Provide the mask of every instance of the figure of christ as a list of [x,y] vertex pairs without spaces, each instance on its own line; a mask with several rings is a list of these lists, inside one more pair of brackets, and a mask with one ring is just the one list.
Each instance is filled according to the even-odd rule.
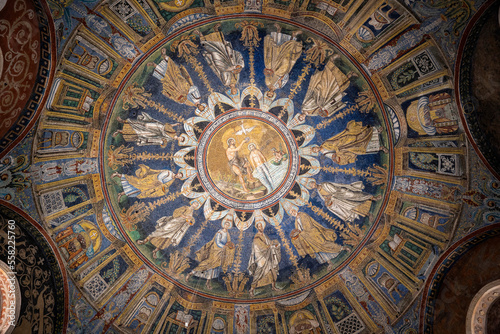
[[122,130],[118,130],[113,133],[113,137],[121,133],[125,141],[129,142],[133,141],[137,143],[138,146],[153,145],[159,145],[163,148],[165,148],[167,143],[174,140],[179,140],[179,138],[174,127],[180,124],[179,123],[171,124],[166,123],[164,124],[153,118],[148,114],[142,111],[136,120],[129,119],[123,120],[118,117],[117,121],[124,124]]
[[357,156],[366,154],[375,153],[381,150],[388,153],[388,149],[380,145],[379,134],[382,128],[376,128],[369,126],[363,126],[362,123],[351,120],[347,125],[345,130],[327,140],[319,147],[314,147],[312,152],[319,152],[323,154],[339,165],[344,165],[354,163]]
[[234,174],[238,177],[244,191],[249,192],[246,186],[246,184],[243,176],[244,174],[251,175],[250,167],[246,158],[239,157],[238,151],[242,148],[243,144],[251,140],[247,137],[243,142],[236,146],[236,142],[234,138],[229,138],[227,141],[228,147],[226,150],[226,155],[228,160],[229,166]]
[[327,270],[332,270],[332,265],[330,260],[336,257],[344,250],[348,250],[348,248],[340,245],[336,242],[337,238],[337,235],[334,230],[323,227],[323,226],[307,214],[303,212],[298,213],[296,209],[291,211],[291,216],[295,218],[295,230],[292,231],[290,235],[292,242],[300,256],[303,257],[309,255],[317,260],[321,264],[328,263],[328,267]]
[[201,96],[198,89],[194,84],[189,74],[183,65],[177,65],[166,53],[166,48],[161,48],[161,61],[157,64],[151,62],[146,65],[155,67],[152,75],[162,83],[162,93],[169,98],[178,103],[190,106],[196,106],[201,112],[205,109],[204,105],[200,103],[201,99]]
[[159,219],[156,223],[155,230],[144,239],[136,241],[140,245],[150,242],[156,247],[152,252],[153,258],[157,259],[157,253],[159,250],[166,249],[169,245],[177,246],[183,238],[189,227],[193,225],[195,221],[193,213],[198,207],[197,203],[194,203],[189,206],[183,206],[176,209],[171,216],[165,216]]
[[365,187],[361,181],[357,181],[350,184],[342,184],[330,182],[324,182],[318,185],[314,183],[313,185],[317,190],[320,196],[323,200],[328,209],[338,217],[347,223],[353,222],[356,218],[368,216],[371,206],[373,200],[380,200],[381,196],[374,196],[363,191]]
[[112,177],[119,177],[123,188],[123,192],[120,192],[117,196],[118,201],[120,201],[121,197],[125,195],[128,197],[135,197],[141,199],[159,197],[165,195],[173,181],[182,177],[181,173],[175,173],[169,170],[154,170],[145,165],[140,164],[138,170],[136,170],[135,175],[128,175],[116,173],[112,173]]
[[254,296],[255,288],[265,286],[271,284],[273,292],[279,290],[276,286],[276,282],[279,269],[279,263],[281,260],[281,255],[280,244],[275,240],[271,240],[264,232],[264,227],[262,223],[256,224],[257,232],[254,237],[252,245],[252,249],[248,266],[249,274],[254,277],[249,291],[250,296]]
[[232,227],[230,222],[225,222],[222,229],[219,229],[212,240],[205,244],[201,249],[196,252],[196,258],[199,263],[186,277],[185,280],[187,281],[191,275],[206,279],[206,286],[209,290],[212,288],[210,281],[214,278],[218,277],[223,270],[225,273],[232,264],[234,260],[235,251],[235,247],[231,240],[228,230]]
[[258,150],[256,144],[252,143],[248,145],[248,150],[250,151],[249,158],[250,164],[253,170],[252,176],[258,179],[266,188],[269,194],[274,188],[273,179],[267,166],[266,165],[266,159],[260,150]]
[[302,112],[310,116],[316,116],[329,117],[346,106],[342,101],[342,98],[346,95],[345,91],[350,85],[350,78],[356,74],[350,73],[346,75],[334,64],[333,60],[341,56],[335,55],[329,59],[322,71],[316,71],[312,76],[309,82],[309,86],[303,101],[302,108]]
[[204,48],[203,55],[208,64],[224,85],[230,88],[231,95],[235,95],[237,91],[236,85],[238,84],[240,73],[244,66],[244,61],[240,52],[234,50],[231,43],[226,41],[223,34],[219,30],[220,22],[213,27],[214,32],[207,35],[203,36],[199,30],[194,30],[200,37],[201,44]]
[[296,40],[296,36],[302,32],[300,31],[295,31],[292,35],[282,34],[281,31],[281,27],[276,23],[277,32],[272,32],[264,38],[264,59],[265,67],[264,72],[266,85],[269,90],[266,94],[269,98],[273,98],[275,90],[283,87],[288,82],[289,73],[302,53],[302,43]]

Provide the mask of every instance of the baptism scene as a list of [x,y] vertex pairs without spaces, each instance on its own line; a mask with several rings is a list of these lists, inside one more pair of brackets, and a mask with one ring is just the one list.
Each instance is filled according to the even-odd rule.
[[0,0],[0,303],[0,334],[8,333],[297,334],[301,333],[366,334],[496,333],[500,328],[500,172],[498,126],[500,55],[500,3],[491,0],[137,0]]

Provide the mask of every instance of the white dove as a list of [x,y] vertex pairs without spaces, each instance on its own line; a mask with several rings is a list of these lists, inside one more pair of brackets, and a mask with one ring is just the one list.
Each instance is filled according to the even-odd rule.
[[242,134],[246,135],[250,133],[256,126],[251,127],[247,128],[245,128],[243,120],[240,122],[242,123],[241,128],[242,129],[238,131],[234,134],[237,135],[242,135]]

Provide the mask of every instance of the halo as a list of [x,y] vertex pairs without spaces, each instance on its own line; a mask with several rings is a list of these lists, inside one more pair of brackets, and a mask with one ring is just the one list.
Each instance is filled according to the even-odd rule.
[[264,220],[263,220],[261,221],[255,222],[255,227],[257,230],[257,227],[260,223],[262,226],[264,230],[266,226],[266,224]]
[[225,224],[228,223],[230,224],[228,225],[230,225],[228,229],[231,229],[233,227],[233,223],[231,219],[223,219],[221,223],[221,227],[224,228]]
[[230,140],[236,141],[235,140],[233,137],[229,137],[231,138],[228,138],[226,142],[229,148],[230,143],[229,145]]
[[250,152],[251,150],[251,148],[249,147],[254,146],[256,150],[257,148],[258,150],[258,146],[254,143],[249,143],[247,147]]

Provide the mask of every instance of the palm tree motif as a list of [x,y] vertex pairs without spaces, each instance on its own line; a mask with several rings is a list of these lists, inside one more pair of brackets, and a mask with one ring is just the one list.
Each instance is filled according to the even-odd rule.
[[310,37],[306,41],[310,43],[312,42],[313,44],[306,52],[306,61],[307,61],[317,66],[324,63],[325,59],[332,54],[333,54],[333,50],[328,46],[326,42]]
[[139,106],[146,108],[145,102],[147,102],[147,98],[151,97],[151,94],[146,92],[144,88],[138,86],[135,82],[134,84],[126,88],[123,95],[122,94],[123,108],[125,110],[129,110],[130,107],[135,108]]

